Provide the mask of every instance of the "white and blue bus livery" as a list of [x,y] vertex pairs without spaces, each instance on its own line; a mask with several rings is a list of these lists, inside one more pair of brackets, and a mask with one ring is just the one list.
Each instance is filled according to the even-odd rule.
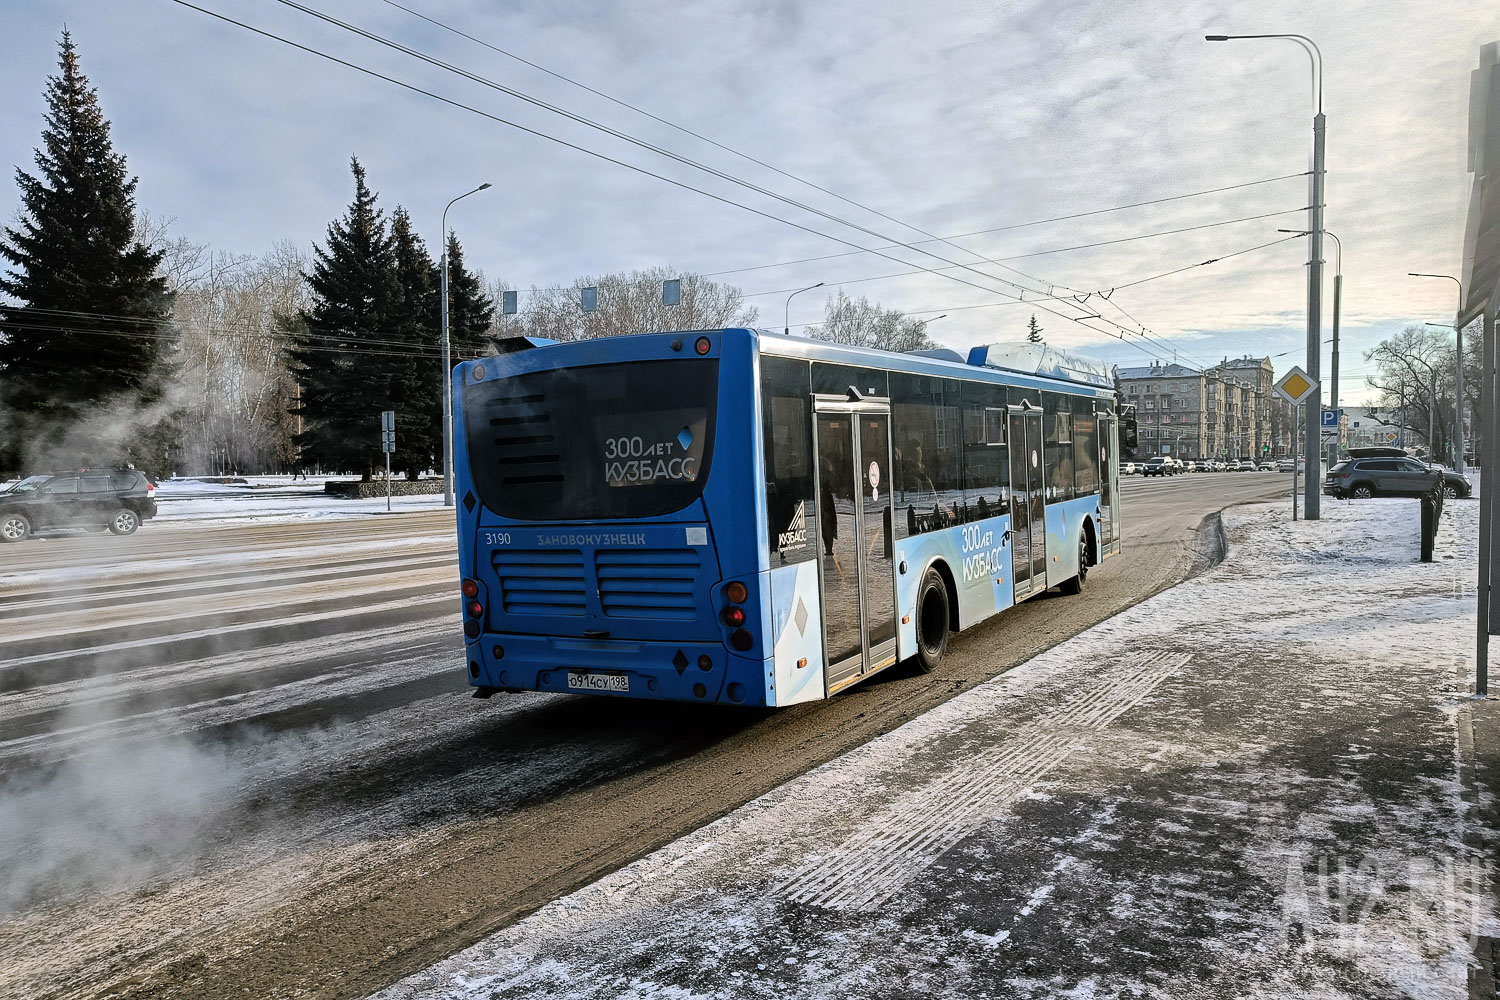
[[933,670],[952,635],[1052,587],[1079,592],[1090,568],[1120,551],[1116,393],[1107,372],[1049,353],[1037,372],[1033,356],[977,347],[966,360],[949,351],[896,354],[743,329],[617,337],[564,344],[518,338],[502,353],[454,368],[454,459],[467,670],[478,697],[504,690],[538,690],[777,707],[825,697],[898,662]]

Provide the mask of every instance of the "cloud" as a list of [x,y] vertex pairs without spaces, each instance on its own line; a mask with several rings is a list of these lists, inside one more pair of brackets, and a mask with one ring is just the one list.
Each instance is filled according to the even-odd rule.
[[[1306,56],[1289,42],[1204,43],[1204,32],[1298,31],[1316,38],[1328,60],[1328,226],[1344,239],[1347,351],[1402,324],[1451,314],[1450,289],[1406,278],[1406,271],[1457,269],[1467,188],[1464,164],[1468,72],[1494,24],[1483,4],[1453,5],[1440,17],[1412,2],[1310,5],[1279,0],[1256,4],[971,3],[933,7],[889,2],[685,7],[671,2],[491,5],[444,0],[422,10],[931,233],[966,232],[1306,169],[1310,127]],[[357,151],[387,206],[406,204],[430,241],[446,200],[485,179],[496,187],[451,215],[476,264],[525,286],[563,284],[576,275],[677,262],[703,272],[837,252],[842,246],[575,153],[219,24],[176,5],[75,5],[49,0],[6,11],[9,53],[0,81],[16,99],[0,110],[0,155],[26,164],[39,127],[40,93],[60,24],[68,20],[151,211],[175,217],[184,234],[249,253],[282,239],[317,241],[348,199],[347,156]],[[1304,248],[1288,244],[1122,292],[1118,303],[1165,339],[1214,354],[1294,349],[1303,337]],[[321,7],[529,92],[588,113],[888,235],[911,241],[917,233],[646,120],[380,4],[322,0]],[[245,0],[205,0],[211,6],[558,135],[866,246],[877,239],[736,189],[283,10]],[[1304,182],[1287,183],[963,241],[985,257],[1013,254],[1306,205]],[[1091,290],[1240,250],[1274,237],[1275,219],[1013,263],[1029,274]],[[926,276],[851,286],[851,290],[911,311],[977,304],[997,297],[947,278]],[[876,257],[755,272],[742,279],[748,293],[901,270]],[[1030,309],[1000,307],[953,312],[933,331],[959,346],[1015,335]],[[1056,337],[1124,361],[1146,355],[1051,318]],[[804,296],[792,318],[816,319],[821,304]],[[904,250],[892,256],[936,264],[933,258]]]

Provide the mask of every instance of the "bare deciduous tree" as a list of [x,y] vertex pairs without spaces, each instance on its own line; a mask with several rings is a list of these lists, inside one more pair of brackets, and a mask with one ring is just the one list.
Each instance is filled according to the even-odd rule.
[[[206,247],[193,265],[168,276],[181,280],[173,314],[182,338],[180,401],[186,412],[180,467],[192,473],[258,472],[288,468],[296,458],[291,436],[297,430],[291,413],[297,388],[288,371],[285,353],[287,342],[279,318],[293,314],[305,304],[304,255],[290,242],[281,242],[260,258],[208,251]],[[195,261],[187,251],[174,258],[182,262]]]
[[[1440,329],[1414,325],[1385,340],[1364,354],[1365,360],[1377,366],[1377,373],[1367,377],[1368,385],[1380,391],[1379,402],[1374,408],[1379,419],[1388,424],[1404,427],[1426,441],[1430,425],[1434,433],[1428,449],[1435,458],[1451,455],[1454,426],[1455,365],[1456,341],[1451,333]],[[1481,362],[1476,350],[1465,350],[1465,392],[1467,409],[1477,410]],[[1467,339],[1477,348],[1481,340],[1476,336]]]
[[907,317],[901,310],[884,308],[861,297],[856,300],[840,290],[826,300],[824,323],[813,334],[816,338],[842,344],[901,352],[932,348],[938,346],[926,335],[926,321]]
[[[495,317],[495,336],[527,335],[567,341],[634,333],[752,326],[758,311],[744,304],[743,293],[737,287],[691,275],[683,275],[665,266],[632,272],[580,277],[567,287],[532,289],[521,294],[519,315]],[[681,300],[679,306],[662,305],[663,281],[674,278],[681,280]],[[584,313],[579,302],[583,288],[597,288],[597,310]],[[492,286],[497,305],[505,288],[498,282]]]

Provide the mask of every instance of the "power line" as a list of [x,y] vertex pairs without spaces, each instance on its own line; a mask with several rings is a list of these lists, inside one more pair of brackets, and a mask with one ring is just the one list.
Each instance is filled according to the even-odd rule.
[[[987,280],[998,281],[1019,289],[1024,287],[1003,277],[979,271],[970,265],[954,261],[918,246],[895,238],[795,199],[640,138],[429,55],[411,47],[292,0],[276,0],[281,4],[427,63],[633,145],[827,220],[918,253],[925,254],[953,267],[963,268]],[[970,249],[954,247],[962,252],[974,254]],[[892,220],[913,229],[918,227]],[[1041,280],[1022,274],[1035,282]]]
[[[1004,226],[950,236],[946,239],[954,240],[1058,222],[1180,200],[1279,181],[1307,176],[1306,172],[1263,179],[1141,202]],[[713,277],[750,271],[810,263],[858,255],[859,250],[753,266],[702,273],[701,277]],[[1211,225],[1225,225],[1227,221]]]
[[[1217,257],[1191,265],[1114,286],[1109,292],[1119,288],[1130,287],[1211,264],[1237,256],[1266,248],[1293,239],[1300,238],[1295,236],[1276,240],[1233,252],[1223,254]],[[922,310],[905,310],[906,315],[989,308],[1002,306],[1031,305],[1038,300],[1024,300],[1008,299],[1007,301],[964,305],[940,306]],[[1092,293],[1112,304],[1143,330],[1147,329],[1136,318],[1114,302],[1112,296],[1105,299],[1106,292]],[[782,293],[788,290],[775,290],[746,296],[747,298]],[[847,282],[836,282],[834,286],[868,280],[876,280],[872,279],[857,279]],[[1059,297],[1053,296],[1045,298],[1059,299],[1076,300],[1073,296]],[[1139,331],[1121,327],[1138,335]],[[803,326],[814,326],[822,324],[799,324]],[[1103,322],[1113,322],[1108,319]]]
[[[277,0],[282,4],[353,33],[468,79],[610,135],[741,186],[877,238],[889,240],[893,238],[742,179],[623,132],[496,82],[330,15],[318,11],[294,0]],[[930,256],[952,267],[962,268],[982,278],[1000,281],[1016,289],[1024,300],[1026,290],[1036,294],[1038,290],[1025,288],[1007,279],[978,270],[969,264],[952,261],[929,250],[920,250],[917,244],[896,240],[894,245]],[[1086,295],[1091,293],[1046,281],[1008,267],[1002,261],[1031,255],[1020,255],[1016,257],[986,260],[1038,283],[1047,285],[1047,295],[1059,287]],[[926,231],[876,211],[876,214],[945,243],[963,252],[979,257],[979,252],[958,246],[945,238],[934,236]],[[1074,317],[1043,307],[1045,311],[1077,323],[1086,317]],[[923,272],[936,273],[947,268],[932,269],[923,267]],[[1075,306],[1059,297],[1055,298],[1066,307]],[[1269,213],[1265,216],[1290,213]],[[955,275],[942,275],[951,279]],[[1184,232],[1190,229],[1182,229],[1175,232]]]
[[[305,330],[269,328],[249,321],[238,324],[217,324],[194,320],[184,320],[178,317],[152,318],[76,310],[64,310],[24,306],[0,307],[0,317],[20,316],[23,320],[28,312],[78,321],[90,319],[107,319],[116,323],[141,327],[168,327],[243,335],[279,334],[298,339],[308,338],[341,342],[356,338],[363,344],[399,347],[417,346],[412,341],[382,338],[355,331],[317,332],[330,328],[309,327]],[[28,324],[6,318],[0,320],[0,326],[38,330],[63,329],[87,334],[88,329],[44,324]],[[434,328],[419,331],[433,334],[433,350],[437,350],[438,330]],[[163,335],[170,337],[169,331]]]
[[[638,173],[699,194],[717,201],[826,239],[909,266],[912,262],[861,246],[843,238],[770,213],[582,146],[531,128],[341,58],[183,0],[171,0],[179,5],[269,39],[462,110]],[[1007,294],[959,277],[928,268],[929,272],[993,294]],[[1089,326],[1082,318],[1070,316],[1041,305],[1043,311],[1097,332],[1105,332]],[[918,251],[949,263],[954,263],[928,251]],[[1003,281],[995,276],[976,272],[989,279]]]
[[[1029,256],[1036,256],[1140,240],[1268,218],[1278,215],[1307,211],[1305,207],[1266,214],[1238,218],[1173,230],[1156,232],[1074,247],[1067,247],[1004,258],[990,259],[985,262],[995,262]],[[1228,254],[1175,270],[1125,283],[1115,284],[1108,289],[1091,291],[1075,290],[1080,295],[1104,295],[1112,291],[1144,283],[1233,256],[1286,241],[1279,239],[1270,243]],[[854,284],[926,273],[926,269],[922,269],[830,282],[831,286]],[[745,293],[744,297],[751,298],[785,293],[793,289],[772,289],[765,292]],[[1037,301],[1043,299],[1072,300],[1077,302],[1076,296],[1039,294],[1036,299],[1022,301]],[[1300,237],[1292,236],[1285,239],[1295,239]],[[719,274],[730,272],[713,272]],[[711,276],[706,274],[698,277]]]
[[[391,0],[382,0],[387,4],[431,24],[608,101],[712,146],[832,197],[840,201],[928,237],[933,241],[940,241],[958,250],[978,256],[975,252],[951,242],[954,237],[942,237],[843,195],[806,178],[793,173],[645,110],[453,27],[441,21],[413,10]],[[1012,268],[1004,268],[1032,281],[1047,284],[1051,283]]]

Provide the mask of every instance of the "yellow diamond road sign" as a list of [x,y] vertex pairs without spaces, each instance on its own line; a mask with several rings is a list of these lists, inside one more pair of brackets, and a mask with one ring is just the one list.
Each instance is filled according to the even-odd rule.
[[1298,367],[1293,367],[1274,386],[1275,390],[1292,404],[1301,404],[1318,389],[1319,383],[1312,379]]

